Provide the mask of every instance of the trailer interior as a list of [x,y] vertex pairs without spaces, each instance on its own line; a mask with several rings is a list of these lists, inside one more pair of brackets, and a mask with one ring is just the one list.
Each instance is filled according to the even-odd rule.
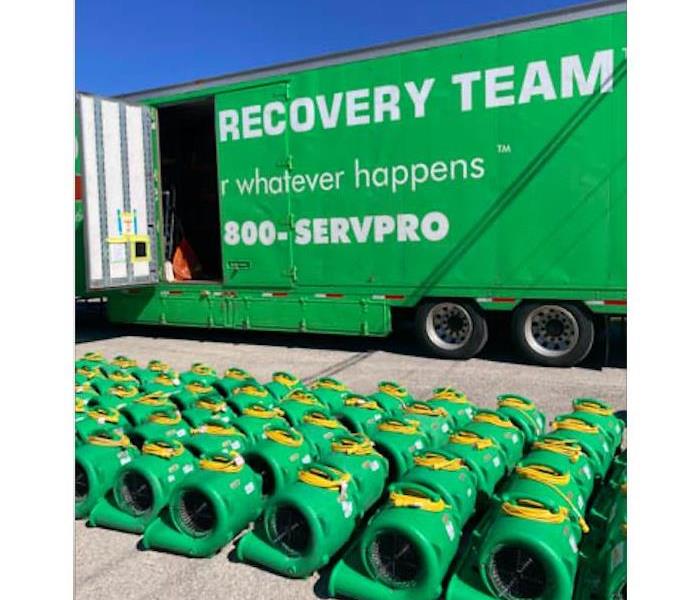
[[158,111],[162,198],[163,234],[165,260],[172,264],[172,274],[166,266],[166,278],[178,281],[222,281],[219,204],[218,198],[214,111],[214,98],[202,100],[159,107]]

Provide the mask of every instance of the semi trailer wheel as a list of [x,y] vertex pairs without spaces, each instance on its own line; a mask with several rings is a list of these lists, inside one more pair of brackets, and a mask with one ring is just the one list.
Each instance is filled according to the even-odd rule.
[[514,341],[524,356],[534,362],[546,366],[571,367],[582,361],[590,352],[594,339],[594,324],[592,318],[574,303],[524,303],[515,309],[512,319],[512,326]]
[[486,322],[480,311],[467,302],[444,301],[429,301],[422,304],[417,308],[415,323],[417,337],[432,354],[444,358],[461,359],[473,357],[481,351],[488,338],[488,330]]

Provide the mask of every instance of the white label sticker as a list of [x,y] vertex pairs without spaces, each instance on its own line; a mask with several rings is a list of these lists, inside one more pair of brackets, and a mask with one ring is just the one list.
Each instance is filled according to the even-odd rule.
[[443,423],[441,429],[445,434],[449,429],[449,427],[447,423]]
[[353,509],[353,506],[351,501],[343,501],[341,504],[343,514],[346,519],[351,517]]
[[455,529],[453,524],[449,519],[445,524],[445,528],[448,536],[450,540],[453,540],[455,536]]
[[127,453],[126,455],[121,457],[120,460],[120,464],[123,465],[127,464],[127,463],[131,462],[131,455],[130,457]]
[[377,471],[378,470],[380,466],[378,462],[375,460],[376,461],[371,461],[369,465],[370,470],[375,471]]
[[249,495],[255,490],[255,486],[253,482],[250,482],[245,485],[244,490],[245,491],[247,495]]
[[469,488],[468,488],[467,492],[467,496],[469,497],[471,496],[473,492],[471,487]]
[[499,467],[501,463],[500,458],[497,456],[495,456],[493,460],[493,464],[495,467]]
[[304,464],[306,464],[310,463],[312,459],[311,459],[310,455],[306,454],[308,455],[304,455],[301,462]]
[[192,471],[194,467],[190,464],[188,464],[183,467],[183,473],[187,474],[191,472]]
[[582,496],[580,495],[579,494],[577,502],[579,510],[583,509],[584,505],[584,501]]
[[569,537],[569,543],[574,553],[578,553],[578,547],[575,539],[572,534]]
[[168,474],[167,480],[170,484],[171,483],[175,481],[175,477],[174,474],[170,474],[169,476]]
[[591,477],[591,471],[589,465],[584,465],[584,468],[583,466],[582,471],[586,477],[586,478],[590,479]]
[[625,542],[621,541],[615,546],[613,548],[611,552],[611,570],[614,570],[617,566],[623,562],[624,558],[624,548]]
[[417,440],[415,443],[415,449],[419,450],[423,448],[424,447],[422,442],[421,440]]
[[230,447],[235,450],[239,449],[241,446],[240,442],[236,440],[235,440],[230,443]]
[[604,441],[603,444],[603,448],[605,452],[607,452],[609,451],[609,447],[606,441]]
[[185,429],[181,429],[176,432],[177,437],[184,437],[186,434],[187,433]]

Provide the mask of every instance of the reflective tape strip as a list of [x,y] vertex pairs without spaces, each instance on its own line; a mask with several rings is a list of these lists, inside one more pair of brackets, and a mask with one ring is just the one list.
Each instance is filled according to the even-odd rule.
[[518,300],[513,297],[482,297],[475,300],[480,303],[514,303]]
[[590,306],[626,306],[627,303],[626,300],[589,300],[584,303]]
[[313,295],[315,296],[313,297],[320,298],[340,298],[344,297],[344,294],[334,293],[318,293]]
[[288,296],[288,292],[263,292],[261,297],[284,297]]
[[371,296],[371,299],[376,300],[401,300],[405,298],[405,296],[404,295],[392,294],[376,294]]

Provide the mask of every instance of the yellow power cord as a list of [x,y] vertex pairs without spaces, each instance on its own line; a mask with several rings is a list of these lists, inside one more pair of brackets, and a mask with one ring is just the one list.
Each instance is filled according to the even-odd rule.
[[342,438],[339,440],[332,442],[331,447],[332,451],[348,455],[365,456],[363,455],[377,454],[377,453],[373,446],[373,442],[368,438],[365,435],[363,441],[358,441],[352,438]]
[[215,370],[211,367],[202,363],[194,363],[191,367],[190,371],[195,374],[202,376],[207,376],[216,375]]
[[124,356],[116,356],[112,362],[112,365],[118,366],[118,367],[123,369],[130,368],[138,366],[137,361],[128,358]]
[[443,388],[436,388],[433,392],[432,396],[428,402],[435,400],[442,400],[457,404],[469,404],[469,401],[464,393],[449,387]]
[[142,445],[142,454],[148,454],[168,459],[182,455],[185,450],[183,444],[175,440],[169,441],[171,442],[163,441],[147,442]]
[[152,372],[158,372],[160,373],[168,371],[170,367],[168,364],[158,360],[152,360],[147,364],[147,369]]
[[179,424],[183,420],[179,412],[174,416],[170,416],[166,414],[155,412],[149,416],[149,421],[156,424],[165,425],[175,425]]
[[468,468],[460,458],[448,458],[440,454],[431,452],[428,452],[414,457],[414,463],[415,465],[435,470],[456,471],[464,468]]
[[561,430],[575,431],[583,433],[594,434],[599,433],[599,426],[591,425],[580,419],[570,417],[555,421],[551,424],[554,431]]
[[554,438],[543,438],[542,440],[538,440],[533,443],[533,449],[538,449],[563,455],[568,457],[571,463],[577,463],[583,453],[581,446],[574,441],[576,440],[561,440]]
[[501,505],[501,510],[506,514],[513,517],[529,520],[553,524],[560,524],[568,519],[568,510],[564,507],[560,507],[558,511],[554,513],[549,510],[541,503],[534,500],[524,499],[519,499],[516,504],[505,502]]
[[398,399],[406,398],[407,394],[407,390],[397,384],[393,382],[381,382],[378,386],[378,391],[384,393]]
[[303,436],[294,430],[278,429],[269,429],[264,432],[264,436],[268,439],[276,443],[291,447],[300,447],[304,440]]
[[90,379],[97,377],[101,374],[98,366],[90,367],[85,366],[78,369],[76,373],[86,377]]
[[241,369],[234,368],[230,368],[225,371],[224,378],[232,379],[240,381],[243,381],[251,378],[249,374],[245,371]]
[[230,456],[221,455],[217,454],[209,458],[204,457],[199,460],[199,467],[204,470],[228,473],[235,473],[240,472],[245,464],[240,454],[234,451],[230,451]]
[[536,407],[533,402],[520,398],[510,396],[502,398],[498,402],[498,406],[504,408],[511,408],[520,412],[523,416],[527,418],[537,432],[539,426],[532,415],[530,413],[535,411]]
[[316,412],[311,412],[304,415],[302,419],[304,423],[307,423],[313,425],[330,429],[336,429],[342,427],[341,423],[336,419],[328,417],[322,413]]
[[448,412],[442,407],[430,407],[427,403],[421,402],[415,402],[405,408],[405,412],[412,414],[434,417],[448,417]]
[[122,434],[117,437],[109,437],[101,435],[94,435],[88,435],[87,442],[93,445],[108,447],[127,447],[131,445],[130,439],[124,434]]
[[252,385],[244,385],[234,390],[234,395],[239,394],[245,394],[251,396],[263,398],[268,396],[269,392],[264,388],[259,387]]
[[175,385],[174,380],[171,376],[166,373],[162,373],[154,378],[154,382],[161,385],[174,387]]
[[84,413],[85,411],[85,400],[81,398],[76,398],[75,401],[75,412],[78,413]]
[[382,410],[375,400],[370,400],[357,396],[350,396],[344,400],[344,405],[350,407],[356,407],[369,410]]
[[575,412],[583,412],[603,416],[609,416],[613,415],[613,411],[611,408],[607,407],[596,401],[592,400],[581,400],[574,403],[573,408]]
[[288,395],[284,399],[284,401],[294,401],[303,404],[310,405],[314,405],[321,406],[322,404],[314,395],[308,392],[301,390],[294,390]]
[[340,392],[344,392],[348,390],[347,386],[339,382],[326,378],[320,378],[314,382],[311,386],[312,389],[322,388]]
[[161,391],[157,391],[150,393],[143,396],[136,401],[139,405],[140,404],[151,406],[164,406],[169,404],[168,395]]
[[119,411],[115,409],[105,408],[99,407],[89,411],[87,413],[89,417],[95,420],[102,420],[109,423],[118,424],[120,415]]
[[281,372],[277,372],[272,375],[272,380],[286,387],[291,387],[299,383],[299,378],[289,374]]
[[197,428],[193,428],[189,431],[194,435],[201,433],[223,436],[240,436],[244,437],[246,436],[235,427],[211,423],[207,423]]
[[101,353],[97,352],[87,352],[82,358],[81,360],[95,362],[102,362],[104,361],[104,357]]
[[206,398],[199,398],[195,404],[196,407],[214,412],[224,412],[227,406],[225,401],[216,401]]
[[498,415],[493,413],[483,412],[479,412],[473,417],[473,421],[483,423],[489,424],[503,428],[517,429],[516,427],[511,421],[504,418]]
[[567,485],[570,481],[570,473],[560,473],[550,467],[543,465],[529,465],[527,466],[518,466],[515,470],[518,476],[535,481],[544,485],[556,493],[568,504],[572,511],[577,517],[579,525],[584,534],[588,533],[590,529],[585,520],[583,515],[569,498],[559,488],[559,486]]
[[456,444],[475,446],[479,450],[483,450],[488,448],[494,446],[494,441],[490,438],[484,437],[472,432],[460,430],[450,436],[449,441]]
[[406,435],[413,435],[419,433],[419,421],[408,420],[404,423],[396,419],[388,419],[379,423],[377,427],[380,431],[403,434]]
[[117,371],[110,373],[109,378],[111,380],[119,383],[132,382],[136,382],[138,381],[134,376],[129,373],[123,373]]
[[441,512],[451,507],[441,498],[437,501],[431,500],[416,490],[406,490],[402,493],[396,491],[392,491],[389,496],[389,501],[396,507],[407,507],[416,508],[430,512]]
[[262,406],[258,404],[254,404],[250,406],[243,409],[242,412],[243,415],[248,416],[259,418],[269,418],[280,417],[284,416],[284,411],[276,407],[269,409],[267,409]]
[[131,398],[139,394],[139,391],[137,387],[127,387],[118,385],[109,389],[109,393],[122,399],[127,398]]
[[327,467],[336,477],[332,478],[323,470],[311,466],[310,468],[299,471],[298,475],[298,479],[305,484],[325,489],[332,489],[342,491],[351,480],[351,475],[338,469]]
[[190,383],[185,386],[186,390],[194,394],[203,394],[208,393],[213,391],[213,387],[209,385],[205,385],[195,381]]

